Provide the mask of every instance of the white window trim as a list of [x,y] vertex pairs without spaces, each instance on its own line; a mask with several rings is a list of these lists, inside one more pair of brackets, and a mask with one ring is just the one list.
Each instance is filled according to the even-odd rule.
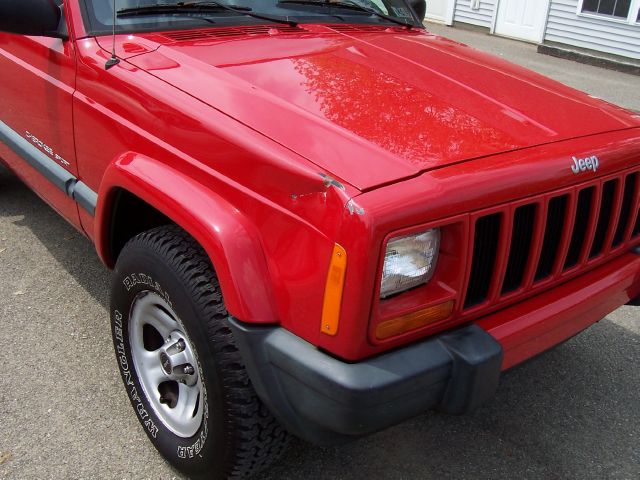
[[637,20],[640,9],[640,0],[632,0],[628,16],[626,20],[619,17],[616,17],[594,13],[582,12],[584,0],[579,0],[577,11],[577,15],[581,17],[589,18],[613,22],[614,23],[636,25],[640,24]]

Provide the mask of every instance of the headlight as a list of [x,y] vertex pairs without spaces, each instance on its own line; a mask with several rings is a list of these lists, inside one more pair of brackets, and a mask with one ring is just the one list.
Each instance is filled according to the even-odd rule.
[[440,229],[431,229],[430,230],[417,234],[393,238],[387,243],[382,276],[380,296],[384,298],[428,282],[434,273],[437,262],[440,244]]

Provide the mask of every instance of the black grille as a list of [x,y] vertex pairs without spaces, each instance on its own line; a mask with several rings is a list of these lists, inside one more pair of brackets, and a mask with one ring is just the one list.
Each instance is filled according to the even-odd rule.
[[508,263],[505,277],[502,289],[502,295],[518,289],[522,284],[523,279],[528,261],[533,236],[536,212],[537,205],[533,204],[518,207],[514,215],[512,236]]
[[494,271],[499,239],[499,235],[502,216],[500,213],[490,215],[479,218],[476,223],[474,239],[473,258],[470,278],[465,301],[465,309],[483,302],[487,297]]
[[464,310],[476,311],[482,307],[497,305],[516,297],[526,289],[535,289],[551,282],[558,282],[574,274],[577,266],[583,270],[624,250],[638,244],[640,240],[640,172],[637,167],[632,171],[627,171],[605,181],[595,178],[587,183],[555,193],[545,193],[530,197],[516,208],[509,203],[492,207],[491,211],[471,214],[471,227],[474,232],[469,247],[472,257],[462,301]]
[[568,252],[564,267],[565,270],[573,267],[578,263],[585,239],[585,237],[589,223],[590,213],[593,199],[594,186],[581,191],[578,197],[574,227]]
[[557,258],[564,226],[568,201],[568,196],[564,195],[550,200],[548,208],[545,233],[539,262],[535,277],[536,282],[542,280],[550,276]]

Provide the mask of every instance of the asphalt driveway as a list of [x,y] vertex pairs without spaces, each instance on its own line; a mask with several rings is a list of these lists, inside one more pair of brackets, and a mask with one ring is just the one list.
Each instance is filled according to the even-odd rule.
[[[179,478],[154,451],[140,428],[121,385],[111,344],[107,311],[110,274],[98,261],[93,246],[8,172],[0,167],[0,479],[137,478],[160,479]],[[471,415],[461,417],[427,414],[381,433],[340,448],[319,449],[298,441],[263,479],[530,479],[640,479],[640,309],[624,307],[577,337],[537,359],[505,374],[494,402]],[[611,101],[640,111],[640,78],[538,55],[533,46],[466,31],[432,27],[436,31],[506,57]]]

